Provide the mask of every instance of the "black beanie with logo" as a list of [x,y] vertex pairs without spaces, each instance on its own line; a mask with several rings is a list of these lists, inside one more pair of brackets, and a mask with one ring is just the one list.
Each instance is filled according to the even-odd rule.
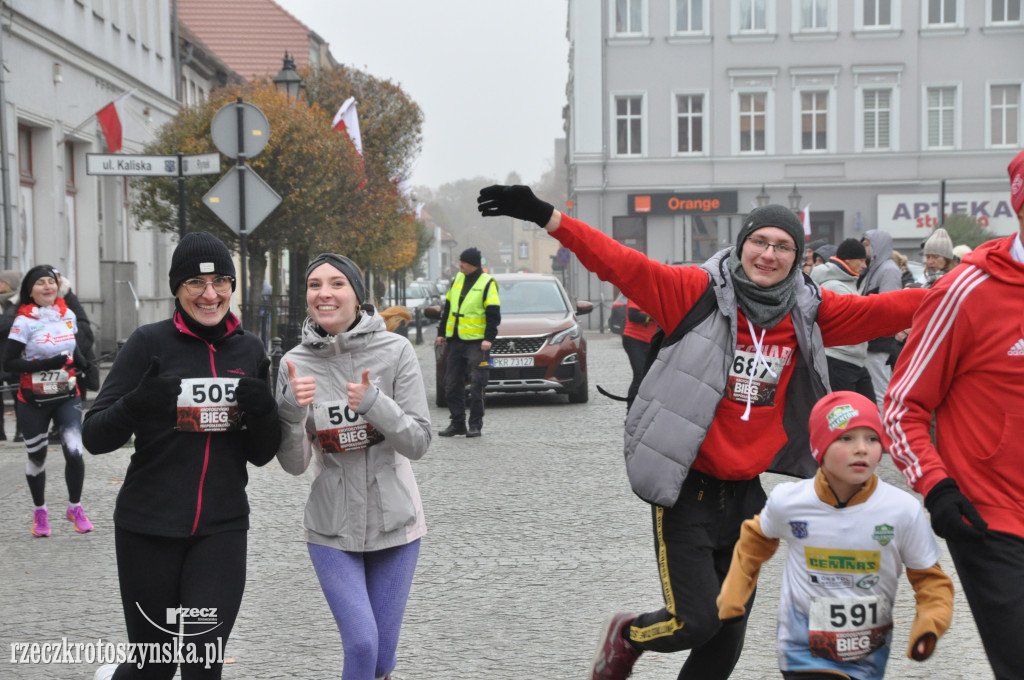
[[[235,277],[235,267],[231,254],[226,245],[214,235],[208,232],[193,232],[185,235],[176,247],[172,256],[169,274],[169,283],[172,294],[176,294],[179,287],[185,280],[207,274],[214,274]],[[232,291],[236,287],[233,280]]]

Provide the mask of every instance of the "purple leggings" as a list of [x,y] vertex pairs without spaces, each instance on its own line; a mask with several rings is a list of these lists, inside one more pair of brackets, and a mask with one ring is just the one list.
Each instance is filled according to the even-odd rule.
[[388,675],[396,666],[398,639],[416,565],[420,543],[418,539],[408,544],[372,552],[350,552],[310,543],[307,547],[316,573],[341,634],[344,653],[342,680],[370,680]]

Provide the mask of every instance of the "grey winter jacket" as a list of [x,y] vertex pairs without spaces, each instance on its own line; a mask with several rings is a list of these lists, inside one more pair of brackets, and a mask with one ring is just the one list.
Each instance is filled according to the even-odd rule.
[[[811,279],[821,287],[843,295],[858,295],[856,286],[858,277],[852,274],[837,263],[830,261],[815,267],[811,272]],[[867,341],[854,345],[827,347],[825,351],[826,356],[858,366],[864,366],[867,356]]]
[[[636,399],[627,415],[624,438],[627,474],[634,492],[647,502],[667,507],[675,505],[683,483],[711,425],[724,392],[737,341],[737,304],[727,263],[732,247],[714,254],[702,267],[714,283],[718,309],[678,342],[662,349],[640,385]],[[798,277],[796,283],[797,301],[791,315],[798,343],[795,366],[786,396],[783,424],[789,438],[787,443],[776,455],[768,470],[800,477],[812,477],[817,467],[810,454],[807,423],[812,405],[829,391],[827,366],[822,335],[816,323],[821,297],[817,286],[804,277]]]
[[[886,231],[876,229],[866,231],[863,238],[868,240],[871,245],[871,258],[868,267],[861,273],[858,287],[860,294],[865,295],[895,291],[903,288],[902,275],[898,266],[892,258],[893,248],[893,237]],[[869,341],[868,352],[889,354],[894,348],[895,341],[890,337],[885,336]]]
[[[317,379],[314,404],[301,408],[294,400],[287,378],[278,383],[277,396],[282,427],[282,442],[277,454],[283,470],[300,476],[312,462],[312,481],[303,521],[307,542],[349,551],[373,551],[408,543],[426,534],[423,509],[410,461],[422,458],[432,438],[425,388],[414,350],[407,338],[387,331],[380,315],[363,311],[355,328],[336,336],[320,336],[310,318],[304,324],[301,344],[286,353],[280,367],[286,376],[286,360],[291,360],[299,377],[313,376]],[[325,454],[317,430],[331,430],[333,424],[344,428],[350,437],[376,431],[365,449]],[[363,369],[369,369],[371,385],[355,413],[347,409],[347,382],[361,382]]]

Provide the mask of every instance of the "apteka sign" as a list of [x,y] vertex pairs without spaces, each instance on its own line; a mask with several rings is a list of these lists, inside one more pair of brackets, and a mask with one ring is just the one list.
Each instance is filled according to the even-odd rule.
[[[926,238],[939,223],[938,196],[933,193],[914,194],[879,194],[877,206],[877,228],[886,231],[895,238]],[[997,192],[979,193],[950,193],[946,195],[944,212],[947,217],[958,212],[974,219],[982,226],[987,228],[993,237],[1009,235],[1017,232],[1021,226],[1010,205],[1008,192]]]

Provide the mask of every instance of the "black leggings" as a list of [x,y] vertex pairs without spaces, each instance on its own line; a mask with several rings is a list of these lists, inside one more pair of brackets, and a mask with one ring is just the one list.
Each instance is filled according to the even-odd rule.
[[82,425],[81,401],[77,396],[66,400],[40,404],[23,402],[18,404],[16,409],[17,419],[28,453],[28,461],[26,467],[26,478],[35,506],[42,506],[45,501],[45,463],[47,452],[49,422],[52,420],[60,432],[61,444],[65,460],[65,479],[70,503],[79,503],[84,480],[84,467],[82,439],[81,435]]
[[[121,595],[129,643],[166,647],[181,641],[184,656],[189,653],[187,646],[192,644],[201,663],[181,663],[181,680],[221,679],[222,662],[214,657],[225,648],[240,606],[245,585],[247,532],[239,530],[186,538],[172,538],[135,533],[115,527],[115,545]],[[140,670],[136,664],[121,663],[114,675],[114,680],[171,680],[178,665],[173,659],[167,663],[151,663],[147,661]],[[183,628],[183,636],[178,639],[179,622]],[[188,612],[173,612],[179,608],[187,608]]]

